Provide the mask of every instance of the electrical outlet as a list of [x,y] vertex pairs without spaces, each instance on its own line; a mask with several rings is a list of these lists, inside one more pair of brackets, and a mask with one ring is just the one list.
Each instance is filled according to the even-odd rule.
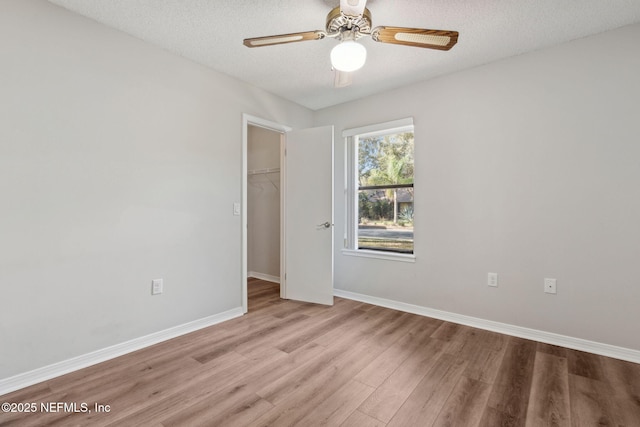
[[498,287],[498,274],[489,272],[487,282],[488,286],[493,287]]
[[544,291],[545,293],[556,294],[557,292],[556,286],[557,282],[558,281],[554,278],[545,278],[544,281]]
[[153,279],[152,281],[152,285],[151,294],[154,295],[162,294],[163,292],[163,279]]

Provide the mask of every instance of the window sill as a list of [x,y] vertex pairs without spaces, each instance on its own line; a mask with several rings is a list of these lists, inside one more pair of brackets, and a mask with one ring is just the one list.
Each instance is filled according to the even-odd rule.
[[360,257],[402,262],[415,263],[415,254],[404,254],[388,252],[367,250],[341,249],[343,255]]

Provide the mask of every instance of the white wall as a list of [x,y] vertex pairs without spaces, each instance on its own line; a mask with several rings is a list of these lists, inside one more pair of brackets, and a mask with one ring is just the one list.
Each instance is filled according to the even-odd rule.
[[[262,174],[248,175],[247,197],[248,249],[247,257],[248,269],[250,273],[258,273],[258,277],[280,277],[280,172]],[[254,126],[249,126],[247,136],[247,154],[248,170],[251,171],[280,168],[280,147],[281,133]]]
[[[232,202],[241,200],[241,137],[243,112],[294,127],[309,127],[313,112],[40,0],[2,0],[0,8],[0,376],[4,378],[241,306],[240,216],[233,216]],[[151,279],[164,277],[165,294],[150,296]]]
[[[336,124],[336,194],[341,195],[344,174],[340,133],[345,128],[413,116],[416,130],[416,264],[405,264],[341,256],[336,246],[336,288],[630,348],[638,349],[640,253],[640,144],[640,85],[639,24],[315,113],[40,0],[4,0],[0,2],[0,320],[0,379],[241,306],[240,217],[232,216],[232,203],[241,199],[241,116],[243,112],[295,127]],[[336,196],[336,243],[342,242],[344,200]],[[542,278],[558,277],[558,295],[542,294]],[[150,280],[164,277],[165,294],[151,297]],[[500,288],[486,286],[487,271],[500,273]]]
[[[640,350],[640,309],[640,105],[640,25],[633,25],[545,50],[523,55],[366,99],[319,111],[315,116],[315,125],[332,124],[336,125],[336,288],[499,322]],[[343,129],[414,116],[416,142],[415,209],[415,265],[340,255],[343,231],[344,142],[340,136]],[[558,292],[555,296],[542,293],[544,277],[558,278]],[[487,288],[487,272],[499,272],[499,288]]]

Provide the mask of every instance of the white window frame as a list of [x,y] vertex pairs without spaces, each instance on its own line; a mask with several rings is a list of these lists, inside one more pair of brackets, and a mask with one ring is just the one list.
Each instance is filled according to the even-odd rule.
[[357,249],[358,235],[358,222],[357,205],[358,201],[357,192],[357,163],[358,159],[357,150],[357,140],[361,137],[369,137],[382,134],[399,133],[410,131],[414,133],[415,142],[415,131],[412,117],[402,119],[355,128],[346,129],[342,132],[342,136],[345,140],[345,157],[346,161],[345,170],[345,229],[343,255],[406,262],[415,262],[415,221],[414,225],[414,254],[397,253],[389,251],[384,251]]

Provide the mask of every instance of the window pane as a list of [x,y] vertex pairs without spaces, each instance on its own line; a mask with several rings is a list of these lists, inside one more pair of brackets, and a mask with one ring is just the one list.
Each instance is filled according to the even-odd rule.
[[[384,250],[405,253],[413,253],[413,188],[398,188],[396,189],[360,190],[358,196],[359,200],[358,207],[359,220],[358,229],[358,249]],[[394,224],[394,192],[396,197],[397,206],[396,215],[396,220]]]
[[380,250],[407,253],[413,253],[413,175],[414,171],[413,146],[413,132],[401,132],[403,133],[385,134],[358,138],[358,169],[357,173],[358,189],[358,249]]

